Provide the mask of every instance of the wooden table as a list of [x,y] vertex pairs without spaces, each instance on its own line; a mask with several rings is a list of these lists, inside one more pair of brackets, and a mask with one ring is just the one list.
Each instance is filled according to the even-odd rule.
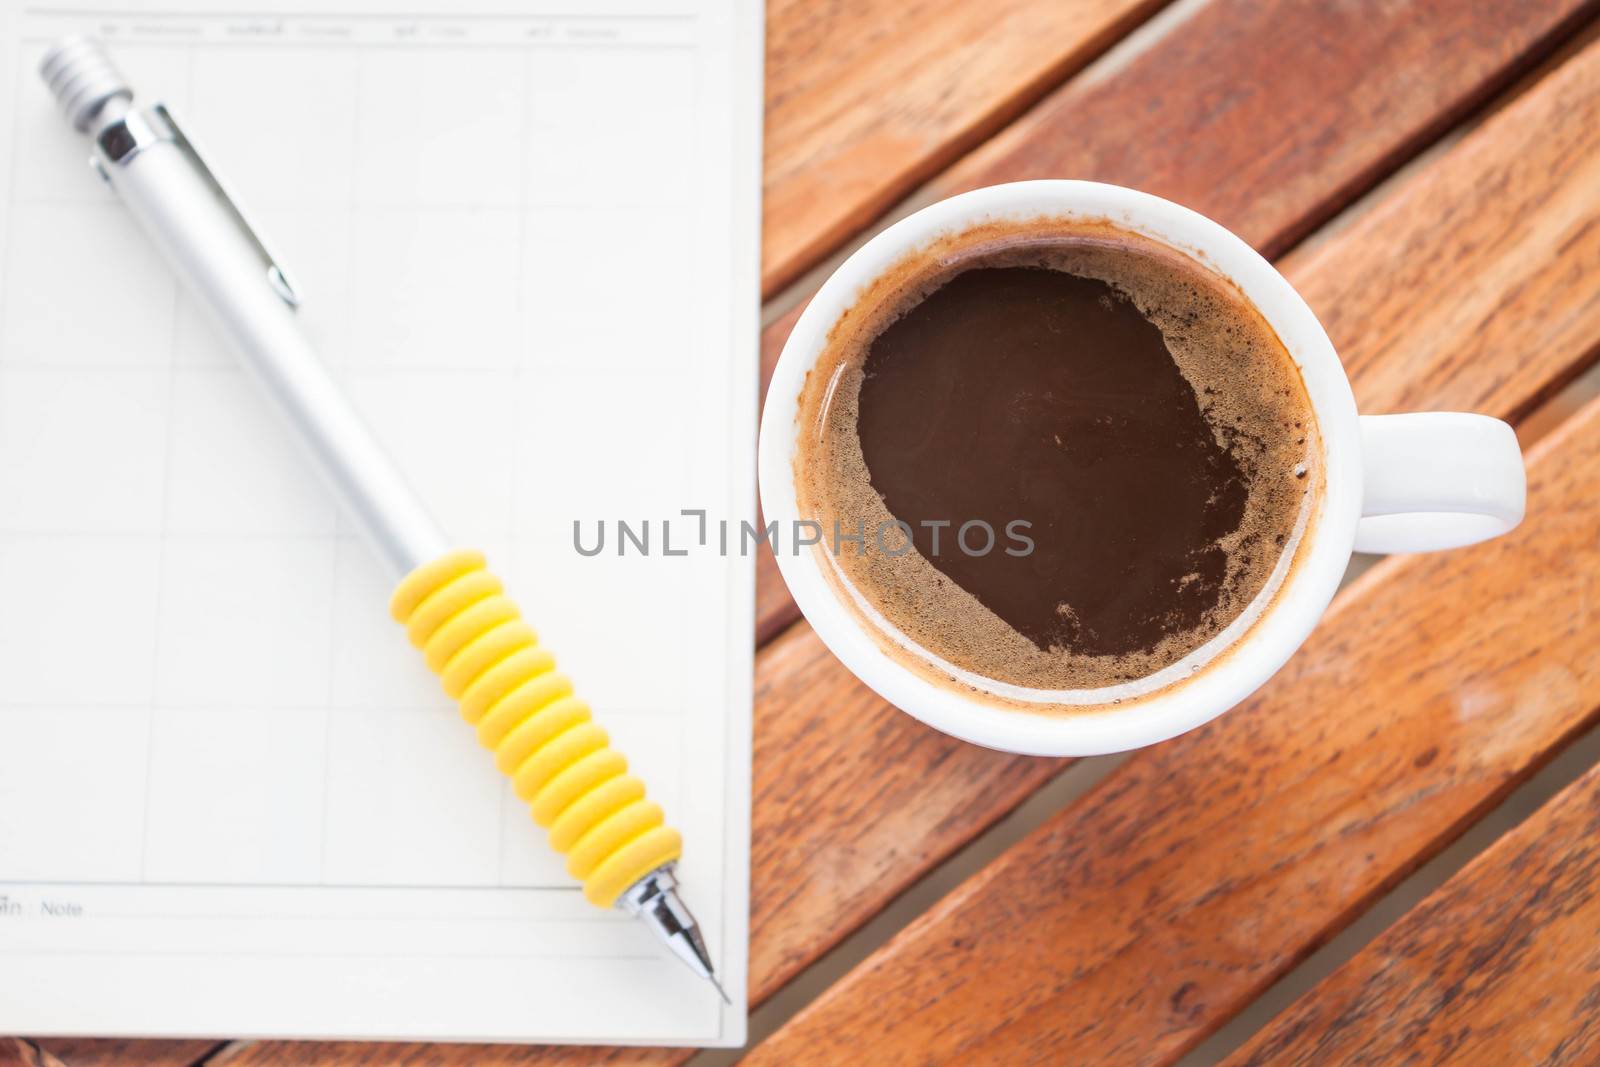
[[[1152,191],[1208,213],[1277,259],[1328,326],[1365,412],[1455,407],[1524,420],[1600,353],[1600,4],[1578,0],[1183,0],[1164,10],[1159,0],[773,0],[769,8],[764,285],[777,295],[910,196],[918,202],[985,184],[1030,177],[1092,177]],[[1206,728],[1137,754],[919,917],[749,1054],[751,1064],[1171,1063],[1221,1026],[1595,722],[1600,711],[1600,401],[1573,413],[1529,451],[1529,518],[1513,536],[1465,551],[1384,561],[1343,592],[1309,643],[1259,695]],[[882,703],[845,673],[804,624],[767,558],[760,567],[751,958],[753,1003],[760,1003],[1061,771],[1064,762],[1007,756],[950,741]],[[1424,1062],[1600,1061],[1600,770],[1594,770],[1503,837],[1255,1035],[1234,1057],[1237,1063]],[[119,1042],[0,1038],[0,1062],[131,1065],[680,1063],[688,1051],[165,1041]],[[798,310],[777,316],[761,339],[768,368]]]

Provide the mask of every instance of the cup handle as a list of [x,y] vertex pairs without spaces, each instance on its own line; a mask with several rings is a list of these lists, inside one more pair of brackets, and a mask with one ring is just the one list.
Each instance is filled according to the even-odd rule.
[[1360,417],[1365,485],[1362,513],[1354,549],[1371,553],[1406,553],[1446,549],[1472,544],[1510,531],[1523,519],[1527,481],[1519,445],[1511,427],[1501,420],[1477,414],[1439,412]]

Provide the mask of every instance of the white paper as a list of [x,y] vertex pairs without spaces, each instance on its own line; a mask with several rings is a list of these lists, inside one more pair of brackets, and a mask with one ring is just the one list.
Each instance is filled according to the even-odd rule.
[[[566,4],[503,0],[477,6],[217,0],[182,3],[49,0],[0,12],[0,612],[0,1033],[364,1037],[739,1045],[744,1038],[753,562],[692,543],[687,507],[735,522],[754,514],[761,10],[745,0]],[[165,100],[304,290],[302,322],[371,424],[457,542],[482,548],[687,843],[679,876],[735,1009],[622,914],[592,909],[385,609],[392,580],[341,516],[265,403],[101,182],[35,72],[47,43],[69,32],[97,34],[145,101]],[[616,555],[615,520],[653,520],[653,554]],[[587,558],[573,545],[573,520],[612,525],[606,552]],[[662,555],[660,521],[672,517],[684,556]]]

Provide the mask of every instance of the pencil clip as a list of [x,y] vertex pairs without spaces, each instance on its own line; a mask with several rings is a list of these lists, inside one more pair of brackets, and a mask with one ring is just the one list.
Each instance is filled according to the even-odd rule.
[[164,142],[172,144],[187,156],[191,164],[232,218],[260,258],[267,282],[276,294],[293,310],[298,308],[301,299],[298,288],[242,212],[233,198],[175,122],[163,104],[158,103],[148,109],[130,112],[120,120],[107,126],[97,137],[99,147],[112,165],[124,165],[141,151],[154,144]]

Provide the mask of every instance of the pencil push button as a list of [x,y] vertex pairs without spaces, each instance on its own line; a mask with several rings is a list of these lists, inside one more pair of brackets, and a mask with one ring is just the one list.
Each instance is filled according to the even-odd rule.
[[610,746],[607,733],[592,721],[589,706],[574,694],[572,685],[488,569],[482,553],[458,549],[415,569],[400,582],[391,599],[391,611],[471,724],[539,825],[548,828],[550,844],[568,858],[568,872],[583,883],[586,898],[596,905],[609,908],[632,885],[681,856],[681,834],[665,825],[662,808],[646,799],[643,782],[627,773],[627,761]]

